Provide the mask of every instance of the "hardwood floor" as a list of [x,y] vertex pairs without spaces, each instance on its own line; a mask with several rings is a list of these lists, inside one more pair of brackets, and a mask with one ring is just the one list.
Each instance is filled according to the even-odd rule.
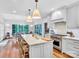
[[0,46],[0,58],[19,58],[20,56],[19,47],[17,41],[14,39],[9,39],[7,45],[5,46]]
[[53,50],[53,54],[54,58],[71,58],[73,57],[69,56],[68,55],[63,53],[62,55],[61,51],[58,50],[54,48]]
[[[0,50],[0,58],[14,58],[12,57],[16,58],[19,58],[20,57],[19,46],[17,42],[17,41],[10,39],[12,40],[9,40],[8,44],[5,49],[1,49]],[[73,58],[65,54],[62,54],[61,51],[58,50],[54,48],[53,51],[53,58]],[[0,47],[1,48],[1,45]]]

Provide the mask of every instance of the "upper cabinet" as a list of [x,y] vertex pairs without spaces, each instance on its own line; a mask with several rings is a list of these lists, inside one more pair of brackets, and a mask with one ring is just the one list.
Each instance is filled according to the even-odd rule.
[[78,26],[78,21],[77,23],[78,17],[78,7],[79,6],[75,5],[71,7],[68,7],[67,10],[67,24],[68,28],[77,28]]

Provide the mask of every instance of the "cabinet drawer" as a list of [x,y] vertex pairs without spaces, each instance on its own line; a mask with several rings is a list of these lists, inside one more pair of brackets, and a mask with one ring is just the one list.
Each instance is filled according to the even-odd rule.
[[79,47],[72,47],[75,49],[79,51]]
[[73,44],[78,45],[79,45],[79,41],[75,42],[77,41],[73,41]]
[[79,52],[79,45],[77,41],[77,43],[73,41],[71,42],[66,43],[68,44],[68,48],[72,50],[77,51]]
[[78,53],[79,53],[79,47],[74,47],[70,49],[74,51]]
[[68,41],[67,39],[67,43],[73,45],[79,46],[79,41],[69,39]]
[[74,47],[79,47],[79,44],[77,43],[72,42],[68,42],[67,44]]
[[75,57],[79,57],[79,41],[78,40],[68,39],[64,39],[63,42],[63,47],[64,45],[63,50],[64,52],[70,54],[70,55]]

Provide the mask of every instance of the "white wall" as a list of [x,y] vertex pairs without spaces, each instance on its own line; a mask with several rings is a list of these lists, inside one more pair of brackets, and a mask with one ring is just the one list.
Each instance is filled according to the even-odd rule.
[[22,25],[25,24],[23,25],[28,24],[22,21],[5,21],[5,35],[7,32],[11,32],[9,33],[12,34],[12,24],[18,24]]
[[79,4],[77,8],[78,8],[77,12],[78,10],[77,14],[78,13],[77,17],[78,17],[77,21],[77,25],[79,29]]
[[2,16],[0,14],[0,41],[4,36],[4,21]]

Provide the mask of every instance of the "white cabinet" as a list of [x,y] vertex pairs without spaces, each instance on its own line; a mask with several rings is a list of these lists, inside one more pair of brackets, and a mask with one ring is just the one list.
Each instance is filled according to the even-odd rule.
[[30,58],[50,58],[54,56],[52,56],[53,54],[53,42],[48,42],[46,43],[34,45],[29,47],[29,54]]
[[78,6],[76,5],[72,6],[71,4],[71,7],[68,7],[67,12],[67,20],[68,28],[77,28],[78,26],[77,19],[78,21]]
[[45,44],[44,45],[44,57],[46,58],[50,58],[54,56],[52,56],[53,54],[53,42],[49,42]]
[[[40,39],[41,37],[39,35],[39,38],[32,37],[32,35],[31,34],[25,35],[27,34],[23,35],[22,36],[29,46],[29,52],[28,50],[29,54],[29,58],[50,58],[54,55],[52,54],[53,52],[53,40],[49,41],[47,41]],[[37,35],[37,37],[38,37],[38,36]],[[49,39],[49,38],[48,37],[48,39]]]
[[62,41],[62,51],[67,54],[73,57],[79,57],[79,40],[71,39],[66,38],[68,39],[66,39],[65,37]]
[[29,55],[32,59],[33,58],[40,58],[41,57],[40,53],[41,55],[41,45],[36,45],[34,46],[30,46],[29,50],[30,48]]

